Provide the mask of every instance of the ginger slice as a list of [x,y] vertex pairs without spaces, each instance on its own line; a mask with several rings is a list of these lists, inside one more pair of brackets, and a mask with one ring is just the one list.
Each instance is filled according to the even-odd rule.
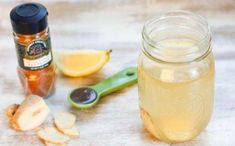
[[19,130],[20,130],[18,126],[16,125],[12,119],[13,119],[13,117],[18,109],[20,105],[18,104],[13,104],[9,106],[8,106],[6,110],[6,114],[7,118],[10,123],[10,124],[14,129]]
[[63,134],[58,131],[57,130],[56,128],[52,127],[47,127],[43,129],[42,129],[37,132],[37,135],[42,139],[48,142],[56,144],[61,144],[65,143],[70,140],[69,136]]
[[38,96],[34,95],[30,95],[24,100],[15,113],[11,121],[12,127],[18,130],[24,131],[31,130],[41,125],[46,119],[49,114],[50,111],[48,107],[42,98]]
[[11,121],[11,120],[15,114],[20,105],[18,104],[13,104],[9,106],[8,106],[6,110],[6,115],[9,121]]
[[79,132],[77,127],[74,125],[72,128],[68,129],[59,129],[58,127],[58,130],[65,134],[69,136],[75,137],[79,136]]
[[66,112],[60,112],[62,113],[57,113],[54,118],[54,120],[55,124],[58,129],[69,129],[73,127],[76,121],[76,116],[70,113]]
[[47,146],[66,146],[66,143],[61,144],[57,143],[53,143],[46,141],[44,141],[44,144]]

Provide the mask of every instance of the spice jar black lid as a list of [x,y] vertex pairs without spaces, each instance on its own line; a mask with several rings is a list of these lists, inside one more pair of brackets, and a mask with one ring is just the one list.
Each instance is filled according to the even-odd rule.
[[38,3],[26,3],[19,5],[12,9],[10,13],[11,22],[14,32],[21,34],[33,34],[38,33],[44,30],[47,26],[47,17],[48,13],[46,8],[42,5]]

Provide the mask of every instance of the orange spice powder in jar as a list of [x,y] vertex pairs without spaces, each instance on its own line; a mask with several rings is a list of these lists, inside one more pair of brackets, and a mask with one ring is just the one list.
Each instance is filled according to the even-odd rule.
[[26,3],[17,6],[13,8],[10,14],[11,21],[13,29],[13,33],[15,42],[19,66],[17,69],[20,81],[23,86],[26,95],[33,94],[38,95],[42,97],[48,97],[53,93],[54,89],[54,85],[56,77],[55,70],[55,66],[53,62],[49,30],[47,21],[47,17],[48,13],[46,9],[43,5],[36,3]]

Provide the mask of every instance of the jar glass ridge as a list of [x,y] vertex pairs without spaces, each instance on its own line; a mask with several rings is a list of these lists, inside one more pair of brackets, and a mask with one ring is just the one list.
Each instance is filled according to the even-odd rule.
[[[198,60],[202,58],[210,52],[211,46],[211,32],[207,22],[204,18],[198,15],[185,11],[173,11],[159,17],[148,20],[145,24],[142,32],[142,36],[143,52],[151,58],[160,61],[171,63],[185,63]],[[194,40],[187,46],[186,44],[183,49],[180,45],[180,48],[185,50],[180,52],[185,54],[177,54],[171,57],[182,57],[177,60],[173,61],[167,57],[171,54],[163,54],[162,50],[168,47],[168,51],[178,51],[174,44],[171,46],[165,46],[169,42],[164,42],[164,40],[175,39],[175,38],[179,39],[183,39]],[[190,58],[182,58],[184,57],[192,57]],[[193,54],[195,56],[189,56]],[[171,40],[174,41],[176,40]]]

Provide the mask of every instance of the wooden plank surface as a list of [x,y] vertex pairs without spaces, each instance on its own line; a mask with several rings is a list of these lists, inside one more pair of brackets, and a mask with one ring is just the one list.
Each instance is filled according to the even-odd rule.
[[[94,108],[81,111],[70,107],[66,100],[66,97],[70,90],[76,87],[94,84],[104,79],[123,68],[131,65],[136,66],[138,56],[140,49],[140,33],[144,22],[149,18],[167,11],[177,9],[189,10],[202,15],[207,18],[212,28],[213,36],[213,49],[216,60],[216,87],[214,111],[213,116],[207,128],[195,139],[189,142],[178,144],[171,144],[175,146],[231,146],[235,145],[235,100],[234,96],[235,74],[235,0],[197,0],[192,1],[184,0],[80,0],[58,1],[54,0],[48,1],[40,1],[49,9],[49,21],[51,33],[53,49],[70,49],[89,48],[100,49],[113,48],[110,62],[98,73],[87,78],[81,78],[71,79],[58,74],[58,79],[56,85],[56,93],[50,98],[46,100],[53,113],[60,111],[70,111],[74,113],[79,117],[77,123],[81,134],[80,138],[71,140],[69,146],[103,146],[107,145],[114,146],[169,146],[170,144],[161,143],[148,134],[143,126],[139,116],[137,86],[135,85],[126,89],[106,97]],[[24,97],[16,72],[17,62],[9,18],[9,12],[12,7],[24,1],[4,0],[0,2],[0,112],[0,146],[27,146],[31,145],[38,146],[42,145],[34,131],[28,132],[16,132],[9,127],[4,114],[4,110],[9,104],[22,101]],[[45,124],[51,125],[52,121],[51,116]]]

